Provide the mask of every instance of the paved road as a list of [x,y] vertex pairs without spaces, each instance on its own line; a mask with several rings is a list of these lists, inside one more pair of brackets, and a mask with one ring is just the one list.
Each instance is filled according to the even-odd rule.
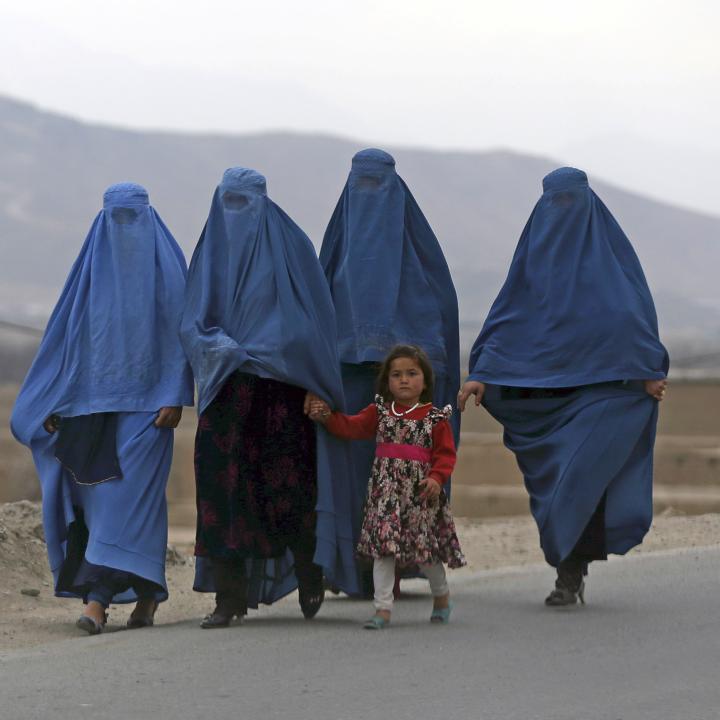
[[560,610],[546,609],[540,603],[552,581],[549,570],[537,568],[482,574],[454,585],[455,612],[451,626],[429,626],[429,599],[414,585],[412,596],[397,606],[392,628],[385,632],[362,631],[357,623],[369,613],[368,603],[331,598],[313,623],[304,622],[291,598],[255,615],[243,625],[217,631],[198,630],[195,620],[145,631],[119,632],[0,655],[0,719],[7,720],[40,718],[58,720],[213,719],[414,720],[496,719],[509,720],[713,720],[720,717],[720,549],[709,549],[621,559],[595,567],[588,588],[588,606]]

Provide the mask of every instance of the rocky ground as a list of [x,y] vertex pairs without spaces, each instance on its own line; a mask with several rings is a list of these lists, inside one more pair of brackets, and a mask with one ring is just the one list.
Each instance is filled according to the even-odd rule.
[[[52,578],[48,569],[39,504],[27,501],[0,504],[0,619],[0,651],[43,644],[55,640],[86,636],[75,628],[74,623],[82,608],[80,601],[54,598],[52,590]],[[503,567],[543,563],[535,526],[529,517],[474,520],[458,518],[458,531],[469,565],[451,574],[451,578]],[[192,531],[176,528],[171,533],[171,545],[168,551],[168,579],[170,598],[157,612],[157,625],[199,618],[212,608],[212,599],[192,591],[193,561],[191,554]],[[680,548],[720,545],[720,514],[689,516],[676,515],[669,509],[656,519],[644,543],[633,553],[644,553]],[[107,632],[123,629],[131,608],[127,606],[112,606]],[[552,573],[548,572],[548,587],[552,581]],[[537,588],[540,595],[548,588]],[[296,602],[292,597],[281,602]],[[357,614],[359,610],[352,606],[351,612]]]

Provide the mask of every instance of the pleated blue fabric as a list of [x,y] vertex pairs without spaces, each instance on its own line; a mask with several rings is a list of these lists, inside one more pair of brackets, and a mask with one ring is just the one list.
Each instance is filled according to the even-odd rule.
[[[230,375],[237,370],[310,390],[338,409],[345,407],[337,350],[336,323],[332,300],[312,243],[301,229],[267,195],[265,177],[252,168],[228,168],[214,194],[207,222],[191,260],[180,337],[197,381],[200,414],[206,409]],[[352,594],[357,591],[349,493],[346,481],[349,462],[345,445],[321,428],[317,429],[317,546],[315,559],[332,583]],[[257,562],[250,570],[249,602],[271,603],[296,588],[290,552],[282,560]],[[211,560],[198,557],[195,589],[213,591]]]
[[303,231],[266,195],[265,178],[256,171],[245,168],[227,169],[213,197],[209,215],[191,261],[181,328],[181,339],[197,382],[199,413],[204,411],[232,372],[239,370],[312,390],[328,402],[342,402],[333,305],[312,244]]
[[67,417],[103,412],[153,412],[164,406],[193,405],[191,371],[177,338],[186,274],[186,262],[181,250],[160,217],[150,205],[145,188],[133,183],[120,183],[105,191],[103,207],[95,219],[48,323],[41,345],[16,401],[10,425],[17,439],[28,446],[34,437],[43,436],[42,422],[52,413]]
[[641,541],[650,526],[652,515],[652,461],[657,419],[657,401],[645,392],[643,380],[664,379],[669,367],[669,357],[659,338],[655,307],[637,256],[617,222],[589,186],[585,172],[572,168],[560,168],[543,179],[544,192],[521,235],[507,278],[472,350],[469,379],[487,383],[483,405],[504,426],[504,442],[515,454],[525,480],[546,559],[554,567],[571,553],[601,499],[605,496],[606,551],[622,554]]
[[654,303],[637,255],[614,217],[590,187],[585,172],[572,168],[559,168],[544,178],[542,195],[523,230],[505,282],[471,351],[469,378],[513,386],[565,387],[622,379],[661,379],[668,373],[668,353],[660,341]]
[[379,149],[366,149],[354,155],[349,176],[326,231],[319,258],[329,283],[336,311],[339,354],[342,364],[380,363],[395,344],[414,344],[423,348],[430,358],[437,377],[448,377],[456,394],[459,381],[458,305],[454,285],[439,242],[407,186],[395,170],[395,162],[391,155]]

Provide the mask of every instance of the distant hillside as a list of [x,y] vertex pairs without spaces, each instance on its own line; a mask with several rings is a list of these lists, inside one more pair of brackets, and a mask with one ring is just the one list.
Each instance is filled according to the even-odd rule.
[[[189,257],[208,211],[211,195],[224,169],[232,165],[252,166],[267,175],[269,193],[305,230],[318,246],[349,169],[352,154],[368,144],[330,136],[277,133],[230,136],[131,131],[93,125],[39,110],[27,104],[0,97],[0,319],[42,322],[101,204],[103,188],[116,181],[134,180],[148,187],[153,203]],[[466,338],[473,337],[502,281],[522,227],[541,192],[541,177],[559,164],[550,159],[508,152],[444,152],[385,146],[396,158],[398,171],[408,183],[440,239],[456,280]],[[590,180],[627,232],[640,256],[656,298],[665,339],[703,349],[720,346],[720,284],[716,277],[720,263],[720,219],[666,205]]]

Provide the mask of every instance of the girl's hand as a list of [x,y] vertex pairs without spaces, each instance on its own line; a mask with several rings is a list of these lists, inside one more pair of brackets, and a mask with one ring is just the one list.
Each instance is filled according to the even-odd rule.
[[475,405],[480,406],[485,390],[485,384],[477,381],[466,381],[458,394],[458,407],[462,413],[465,409],[466,403],[470,395],[475,395]]
[[309,416],[313,421],[324,423],[329,419],[331,412],[329,405],[320,399],[310,401]]
[[429,476],[419,482],[422,488],[420,495],[421,499],[433,500],[440,496],[441,486],[433,477]]
[[182,407],[162,407],[159,411],[156,419],[154,423],[155,427],[162,428],[170,428],[172,429],[176,428],[180,421],[182,414]]
[[667,379],[663,379],[661,380],[646,380],[644,384],[646,392],[658,401],[662,401],[665,395],[668,383]]
[[43,426],[47,433],[52,434],[58,431],[59,428],[60,418],[57,414],[52,414],[44,421]]

